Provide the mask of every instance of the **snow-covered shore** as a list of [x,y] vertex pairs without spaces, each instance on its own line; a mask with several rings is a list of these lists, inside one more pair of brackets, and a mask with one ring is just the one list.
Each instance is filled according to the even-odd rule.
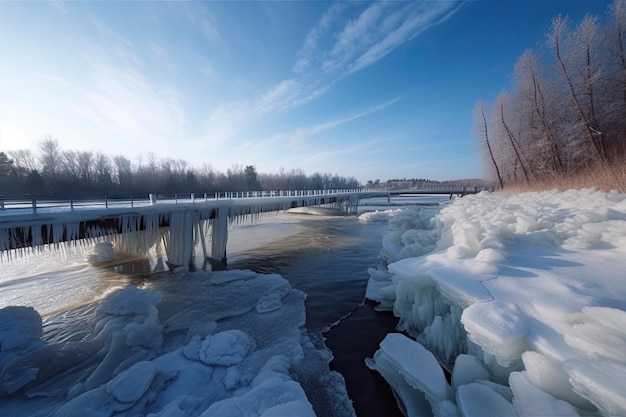
[[[436,214],[424,208],[403,211],[390,220],[390,230],[384,239],[381,256],[385,263],[376,270],[370,270],[367,298],[380,301],[380,309],[392,309],[400,319],[398,329],[411,335],[392,334],[385,339],[368,366],[380,372],[395,390],[410,416],[428,415],[503,416],[593,415],[610,416],[626,415],[626,223],[626,195],[589,190],[529,193],[512,196],[484,193],[459,199]],[[447,382],[437,360],[452,369],[451,385]]]

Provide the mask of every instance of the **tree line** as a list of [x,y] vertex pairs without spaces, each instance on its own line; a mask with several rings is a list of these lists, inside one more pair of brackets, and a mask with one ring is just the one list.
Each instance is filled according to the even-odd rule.
[[554,17],[546,35],[546,42],[536,51],[528,48],[517,60],[514,70],[514,88],[500,93],[490,107],[479,99],[474,108],[474,131],[487,172],[499,187],[537,183],[549,183],[553,179],[570,177],[588,172],[603,172],[615,188],[624,189],[624,157],[626,153],[626,0],[615,0],[601,17],[587,14],[578,24],[561,15]]
[[160,158],[153,153],[142,154],[134,161],[121,154],[110,156],[100,152],[73,150],[63,150],[55,138],[49,136],[42,139],[37,152],[25,149],[0,152],[0,195],[18,196],[24,195],[73,196],[122,196],[156,194],[174,194],[234,191],[315,189],[347,189],[356,188],[360,185],[355,178],[322,173],[307,175],[299,168],[288,171],[281,169],[279,173],[258,173],[254,165],[234,165],[225,172],[216,171],[207,163],[197,169],[183,159]]
[[444,187],[449,188],[476,187],[488,188],[492,187],[490,181],[482,179],[474,179],[470,178],[445,181],[440,181],[422,178],[414,178],[410,179],[404,178],[396,178],[381,182],[379,179],[375,180],[368,180],[364,188],[373,189],[383,189],[391,191],[406,190],[426,190],[440,188]]

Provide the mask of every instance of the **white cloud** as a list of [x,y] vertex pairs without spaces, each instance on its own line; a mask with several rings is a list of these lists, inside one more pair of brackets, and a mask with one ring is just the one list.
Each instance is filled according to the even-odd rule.
[[258,115],[261,116],[270,113],[285,111],[291,108],[300,96],[300,84],[294,79],[288,79],[280,82],[258,96],[256,100],[255,107]]
[[381,26],[381,39],[369,45],[367,49],[363,52],[349,68],[350,73],[359,71],[376,62],[384,57],[399,46],[410,41],[429,28],[443,22],[453,15],[458,9],[460,3],[446,2],[416,2],[411,4],[406,10],[402,10],[403,19],[397,19],[398,15],[393,16],[384,22],[387,24]]
[[[143,69],[145,65],[135,50],[133,43],[124,38],[99,22],[99,32],[107,42],[94,42],[86,56],[88,82],[83,90],[84,103],[76,102],[70,105],[74,112],[105,130],[114,133],[123,140],[130,140],[153,145],[162,149],[167,147],[168,141],[182,138],[186,120],[185,114],[180,103],[178,92],[170,86],[154,82]],[[151,43],[151,52],[162,56],[167,60],[167,53],[159,44]],[[99,44],[106,46],[95,46]]]
[[339,19],[348,6],[342,2],[334,2],[331,5],[322,16],[318,22],[309,32],[306,37],[303,45],[298,54],[299,57],[294,66],[294,72],[298,74],[303,72],[311,66],[316,57],[319,40],[327,35],[335,21]]
[[[410,41],[429,28],[445,21],[461,7],[464,2],[458,1],[419,1],[405,2],[342,3],[343,9],[333,4],[309,33],[299,54],[299,58],[294,67],[295,72],[301,74],[308,70],[309,75],[321,69],[328,76],[340,77],[361,70],[383,58],[396,48]],[[352,17],[339,21],[338,16],[352,13]],[[314,63],[319,63],[319,67],[314,67]]]
[[240,150],[249,149],[267,149],[275,145],[282,146],[287,145],[300,148],[307,144],[307,140],[311,137],[323,132],[382,110],[394,104],[398,100],[397,98],[359,110],[347,116],[340,118],[327,121],[308,127],[299,127],[289,132],[281,132],[268,138],[256,141],[247,141],[239,147]]
[[219,41],[221,38],[216,18],[209,12],[206,4],[204,2],[194,1],[171,1],[167,3],[172,10],[182,15],[186,19],[199,28],[205,39],[211,43]]

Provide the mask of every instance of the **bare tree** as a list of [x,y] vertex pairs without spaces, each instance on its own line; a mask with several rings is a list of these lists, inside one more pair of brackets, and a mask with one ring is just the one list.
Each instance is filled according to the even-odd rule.
[[[573,104],[576,113],[578,117],[578,121],[587,139],[590,149],[597,159],[604,159],[605,156],[603,150],[601,132],[598,128],[597,123],[591,116],[590,112],[585,110],[586,107],[582,101],[581,94],[573,77],[570,67],[572,61],[575,61],[576,54],[582,51],[576,48],[577,44],[576,40],[571,34],[569,19],[560,15],[552,19],[552,23],[548,37],[548,44],[554,52],[560,71],[569,92],[569,99]],[[592,34],[581,35],[585,41],[583,45],[587,66],[586,70],[591,71],[591,66],[590,45]],[[587,31],[591,31],[595,25],[591,23],[590,19],[584,18],[588,21],[584,26],[580,26],[580,32]],[[591,81],[591,72],[587,76]]]
[[56,182],[56,177],[59,167],[61,157],[60,152],[60,148],[57,140],[51,136],[48,135],[42,139],[39,145],[41,153],[40,157],[40,161],[44,178],[51,188],[51,191],[54,191],[54,185]]
[[94,157],[92,151],[79,151],[77,156],[78,162],[79,177],[83,188],[87,188],[93,186],[94,182],[94,171],[93,173]]
[[19,149],[17,150],[13,150],[8,152],[9,157],[13,160],[17,180],[20,185],[24,185],[27,177],[32,172],[38,169],[38,168],[35,156],[31,150],[27,149]]
[[499,116],[499,121],[500,121],[513,150],[515,155],[514,165],[519,164],[523,172],[526,182],[530,181],[528,169],[526,165],[525,159],[520,150],[520,146],[513,132],[509,126],[505,118],[504,105],[507,100],[507,96],[503,93],[504,94],[500,94],[496,101],[496,107],[498,108]]
[[504,188],[502,177],[500,170],[494,156],[489,138],[489,134],[486,116],[485,113],[485,106],[483,101],[479,100],[474,107],[474,132],[479,140],[479,147],[483,147],[487,149],[488,153],[488,159],[495,172],[498,183],[500,188]]
[[533,160],[546,159],[553,173],[559,173],[563,171],[563,165],[559,147],[559,141],[553,131],[551,124],[551,119],[555,117],[553,110],[547,103],[547,100],[544,94],[544,85],[537,63],[537,58],[531,49],[527,49],[515,64],[515,78],[517,85],[517,92],[521,100],[525,100],[529,102],[531,115],[528,117],[531,125],[526,127],[531,131],[535,130],[539,131],[537,143],[533,150]]
[[115,180],[118,185],[120,191],[124,193],[128,193],[131,189],[132,179],[133,174],[131,161],[123,155],[115,155],[112,159],[115,168],[114,173]]

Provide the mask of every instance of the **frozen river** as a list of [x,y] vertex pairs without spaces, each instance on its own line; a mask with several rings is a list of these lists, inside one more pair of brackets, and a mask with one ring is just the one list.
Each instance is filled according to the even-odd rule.
[[[395,320],[390,314],[375,313],[370,305],[362,306],[368,278],[368,268],[376,268],[383,236],[388,229],[387,222],[392,211],[415,204],[423,205],[428,210],[436,211],[449,197],[425,197],[397,198],[390,203],[373,200],[359,209],[360,216],[319,216],[282,213],[264,215],[258,221],[231,226],[228,244],[228,270],[249,270],[262,274],[278,274],[288,281],[291,287],[306,294],[305,308],[306,312],[305,326],[309,340],[319,352],[325,352],[324,338],[328,336],[328,345],[337,351],[336,360],[330,365],[344,374],[353,405],[359,416],[378,415],[384,410],[387,416],[399,415],[389,389],[377,373],[367,370],[363,358],[372,356],[380,340],[394,328]],[[102,265],[93,265],[86,260],[90,247],[32,254],[24,258],[4,263],[0,280],[0,308],[12,305],[32,306],[43,318],[43,339],[54,343],[79,340],[86,331],[85,323],[94,322],[94,311],[113,293],[130,284],[141,289],[158,289],[163,301],[158,305],[160,325],[167,321],[166,310],[159,307],[175,298],[180,311],[168,311],[170,318],[201,302],[203,286],[197,279],[211,274],[211,266],[197,257],[196,272],[169,271],[163,258],[156,256],[141,259],[120,257],[114,262]],[[334,414],[336,410],[327,410],[328,394],[312,392],[320,389],[314,384],[299,381],[318,416]],[[5,404],[6,410],[25,413],[34,406],[44,410],[42,403],[54,410],[58,405],[37,396],[35,401],[29,398],[13,399]],[[349,316],[352,316],[329,332],[327,331]],[[165,280],[177,285],[161,285]],[[179,286],[186,286],[188,291],[181,291]],[[4,407],[0,398],[0,410]]]

